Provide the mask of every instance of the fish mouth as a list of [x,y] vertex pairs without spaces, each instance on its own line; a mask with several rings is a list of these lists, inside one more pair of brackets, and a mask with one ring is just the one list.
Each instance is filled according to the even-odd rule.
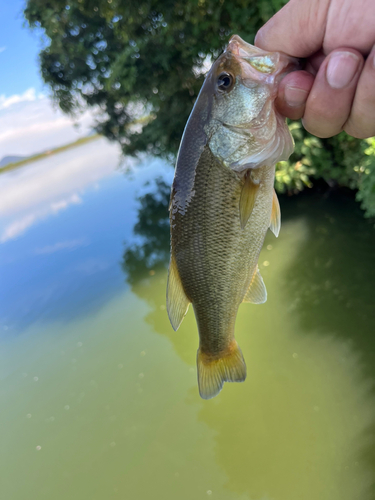
[[304,60],[292,57],[282,52],[268,52],[250,44],[237,35],[233,35],[230,40],[225,51],[242,61],[251,65],[258,73],[264,74],[264,76],[271,75],[280,78],[291,72],[303,69],[305,64]]
[[284,76],[289,73],[295,71],[303,70],[305,68],[306,64],[306,60],[301,58],[295,58],[287,55],[283,53],[279,53],[281,54],[281,56],[285,57],[285,61],[286,67],[285,65],[283,72],[279,74],[283,76]]
[[230,39],[226,48],[225,52],[231,52],[235,56],[242,58],[247,58],[250,56],[255,56],[264,55],[268,53],[252,45],[245,41],[238,35],[233,35]]

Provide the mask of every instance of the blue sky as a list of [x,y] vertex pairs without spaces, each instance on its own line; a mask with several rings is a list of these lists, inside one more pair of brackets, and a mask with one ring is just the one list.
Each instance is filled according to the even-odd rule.
[[31,31],[27,26],[23,16],[23,10],[26,4],[25,0],[0,0],[0,160],[5,156],[29,156],[73,141],[87,134],[91,131],[94,120],[92,111],[84,113],[82,117],[75,120],[65,115],[54,105],[49,97],[49,89],[44,84],[39,71],[38,55],[42,47],[41,36],[41,31]]
[[23,10],[26,2],[21,0],[0,0],[0,66],[1,70],[0,93],[9,96],[15,94],[21,94],[29,88],[34,88],[39,94],[43,89],[43,85],[38,66],[38,54],[41,47],[40,34],[32,31],[25,26],[25,21],[23,17]]

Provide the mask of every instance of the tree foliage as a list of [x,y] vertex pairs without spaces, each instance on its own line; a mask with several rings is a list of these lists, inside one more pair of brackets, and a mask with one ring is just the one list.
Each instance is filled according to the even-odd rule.
[[[144,150],[156,155],[168,156],[176,153],[185,123],[202,84],[205,64],[218,56],[232,34],[237,33],[251,44],[257,31],[287,0],[279,0],[111,0],[28,0],[24,14],[31,27],[43,29],[45,45],[39,56],[42,74],[62,110],[68,113],[75,113],[85,105],[100,110],[96,130],[109,138],[120,142],[125,154],[135,154]],[[289,162],[278,164],[277,190],[294,192],[311,185],[314,178],[324,178],[327,182],[359,189],[358,197],[369,215],[375,215],[375,150],[373,141],[360,141],[343,134],[328,140],[318,139],[307,134],[298,123],[292,123],[291,127],[296,141],[296,151]],[[148,115],[148,120],[138,120],[141,115]]]

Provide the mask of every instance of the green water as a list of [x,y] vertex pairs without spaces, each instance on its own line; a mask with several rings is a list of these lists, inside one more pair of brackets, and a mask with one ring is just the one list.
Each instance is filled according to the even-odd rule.
[[375,262],[375,231],[351,198],[344,194],[309,194],[290,199],[281,199],[282,227],[279,239],[268,233],[259,261],[269,298],[265,305],[242,304],[236,324],[236,336],[247,362],[248,376],[244,384],[226,384],[218,397],[206,402],[198,396],[195,361],[198,340],[194,313],[190,310],[178,332],[171,330],[165,309],[166,261],[168,257],[168,231],[165,208],[172,172],[160,163],[146,160],[129,174],[118,168],[118,150],[102,140],[0,177],[0,282],[1,444],[1,500],[212,499],[235,500],[374,500],[375,434],[375,319],[374,308]]

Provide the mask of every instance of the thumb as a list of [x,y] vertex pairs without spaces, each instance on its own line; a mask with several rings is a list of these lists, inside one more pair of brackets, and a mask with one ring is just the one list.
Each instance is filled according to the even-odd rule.
[[268,21],[258,32],[255,39],[255,45],[264,50],[271,51],[279,51],[295,57],[305,58],[310,56],[316,52],[322,47],[325,31],[330,0],[291,0]]

